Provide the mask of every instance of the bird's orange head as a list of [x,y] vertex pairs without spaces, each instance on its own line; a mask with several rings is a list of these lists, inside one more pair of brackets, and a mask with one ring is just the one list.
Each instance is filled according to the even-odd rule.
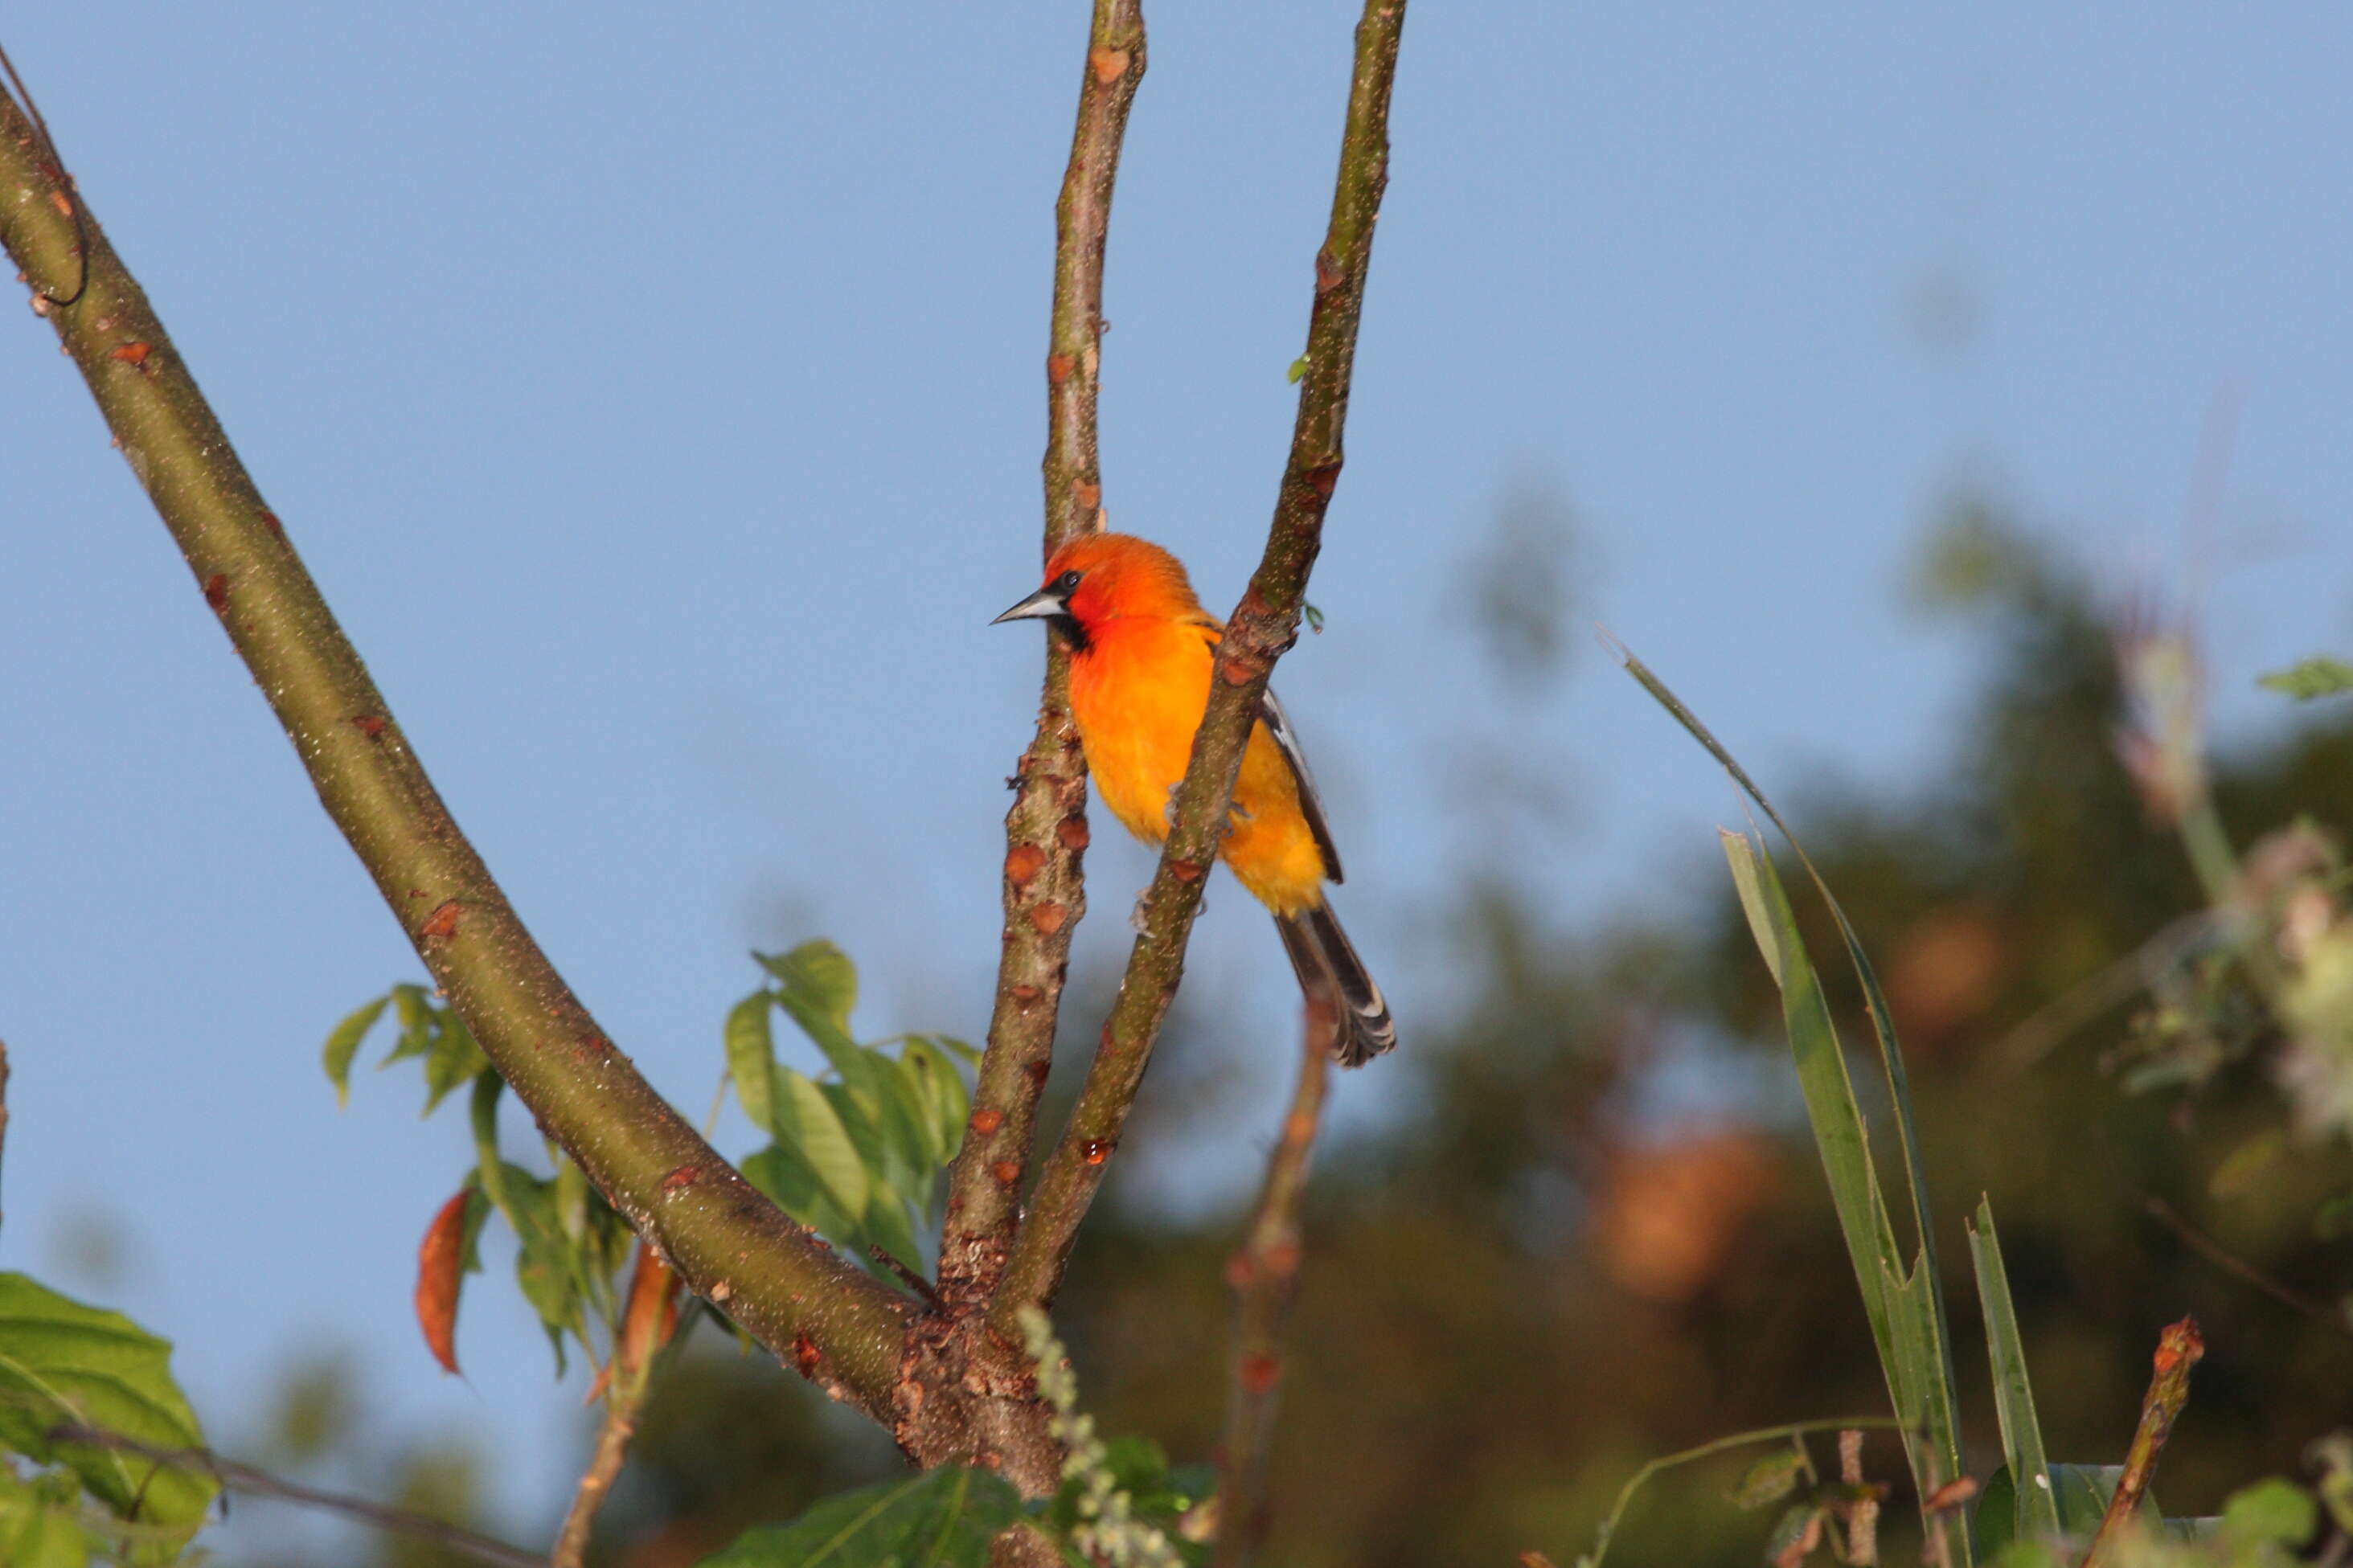
[[1046,566],[1043,586],[997,618],[997,622],[1042,617],[1060,627],[1083,647],[1105,623],[1123,618],[1191,619],[1203,615],[1182,563],[1166,549],[1140,538],[1113,532],[1075,537],[1056,552]]

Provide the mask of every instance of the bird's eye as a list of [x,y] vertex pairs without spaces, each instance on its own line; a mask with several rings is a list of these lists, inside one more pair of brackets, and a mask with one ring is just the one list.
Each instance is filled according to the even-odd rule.
[[1065,594],[1074,591],[1081,583],[1081,574],[1078,571],[1071,570],[1064,573],[1056,581],[1054,586],[1057,591]]

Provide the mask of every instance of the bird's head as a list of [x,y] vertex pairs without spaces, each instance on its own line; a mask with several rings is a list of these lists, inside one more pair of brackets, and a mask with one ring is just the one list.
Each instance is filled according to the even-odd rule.
[[1046,565],[1043,586],[995,618],[995,624],[1027,618],[1045,618],[1082,647],[1104,624],[1114,619],[1138,617],[1178,619],[1199,616],[1200,610],[1181,562],[1162,547],[1134,536],[1098,532],[1075,538],[1059,549]]

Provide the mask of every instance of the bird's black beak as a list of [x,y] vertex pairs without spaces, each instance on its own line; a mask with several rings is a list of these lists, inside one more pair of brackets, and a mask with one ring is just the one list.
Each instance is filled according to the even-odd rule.
[[1066,597],[1050,586],[1039,590],[1017,603],[992,621],[991,626],[1026,618],[1051,618],[1065,617],[1069,614]]

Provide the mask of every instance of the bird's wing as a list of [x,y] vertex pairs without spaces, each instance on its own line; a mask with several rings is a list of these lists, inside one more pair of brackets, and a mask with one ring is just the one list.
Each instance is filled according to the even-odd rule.
[[1345,881],[1342,866],[1326,821],[1317,788],[1302,747],[1282,706],[1271,689],[1264,693],[1259,715],[1294,776],[1300,806],[1331,881],[1337,883]]

